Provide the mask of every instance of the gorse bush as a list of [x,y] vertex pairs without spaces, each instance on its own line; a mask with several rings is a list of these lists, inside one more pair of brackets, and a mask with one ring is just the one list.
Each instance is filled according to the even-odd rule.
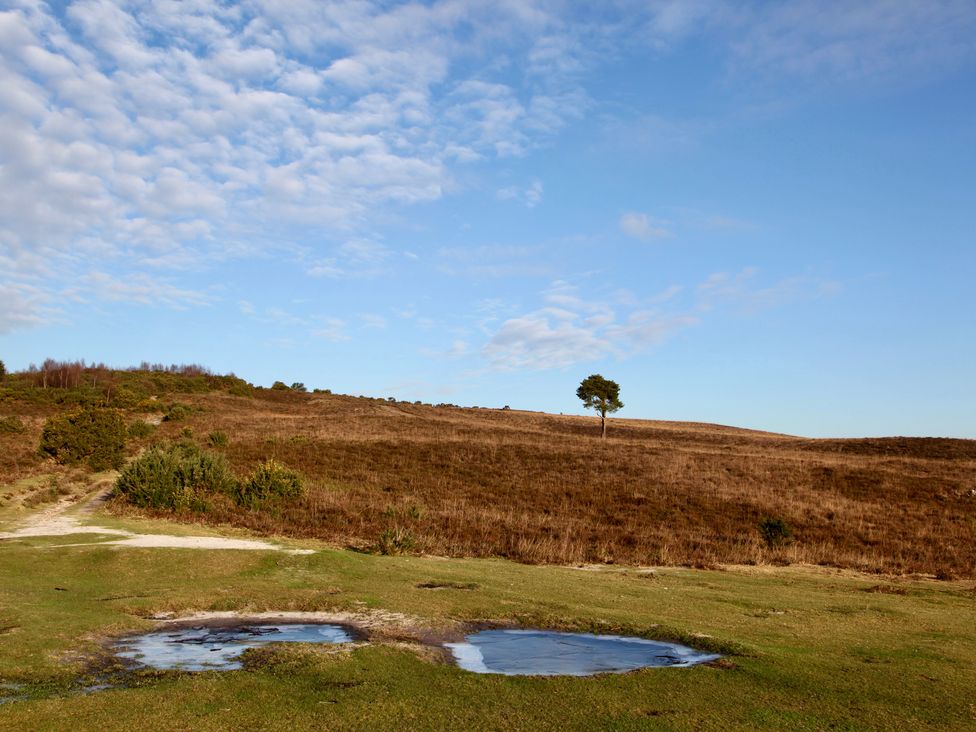
[[793,537],[793,533],[792,529],[787,522],[780,518],[765,517],[758,524],[759,533],[767,547],[770,548],[790,543]]
[[219,448],[223,448],[227,446],[229,441],[226,433],[222,431],[214,431],[209,433],[208,438],[208,442],[212,447]]
[[116,482],[116,491],[130,502],[140,507],[176,510],[207,511],[209,498],[216,494],[233,495],[238,484],[222,455],[203,452],[194,443],[182,442],[166,447],[153,447],[126,467]]
[[139,420],[129,425],[127,432],[130,438],[138,439],[147,437],[154,433],[157,428],[153,425],[141,420]]
[[6,433],[19,434],[24,432],[26,428],[22,421],[17,416],[7,416],[9,417],[0,418],[0,433]]
[[246,481],[240,483],[236,495],[237,502],[243,506],[256,507],[264,503],[301,497],[304,493],[304,488],[299,474],[273,459],[269,459],[258,467]]
[[226,390],[229,395],[248,398],[253,396],[254,388],[249,384],[243,381],[242,383],[236,384]]
[[112,409],[101,409],[88,407],[75,412],[49,419],[43,429],[39,449],[42,454],[53,457],[62,464],[73,464],[85,461],[95,471],[121,467],[124,459],[123,453],[127,431],[124,419],[120,411]]
[[166,446],[155,446],[125,467],[116,483],[116,492],[135,506],[177,511],[207,512],[223,495],[225,508],[231,500],[244,508],[258,508],[301,496],[304,491],[299,475],[282,464],[272,460],[265,461],[246,481],[240,481],[233,475],[223,454],[205,451],[188,439]]
[[175,403],[170,405],[163,417],[164,421],[179,421],[185,419],[191,413],[191,408],[185,404]]

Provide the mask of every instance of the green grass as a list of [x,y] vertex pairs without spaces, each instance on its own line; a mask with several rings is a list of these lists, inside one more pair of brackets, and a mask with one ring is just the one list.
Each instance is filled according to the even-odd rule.
[[[23,683],[30,700],[0,705],[0,729],[201,730],[268,729],[726,729],[731,727],[794,729],[970,728],[976,721],[976,594],[970,584],[898,580],[906,595],[865,591],[889,581],[852,573],[808,568],[747,569],[724,571],[663,569],[648,577],[632,569],[585,571],[499,561],[374,556],[327,549],[307,557],[264,552],[171,550],[100,547],[50,548],[75,537],[0,543],[0,681]],[[239,672],[147,675],[131,687],[78,696],[68,691],[112,635],[153,626],[147,617],[156,612],[200,610],[357,610],[365,607],[405,613],[434,629],[461,620],[516,620],[529,625],[623,631],[678,638],[706,634],[699,644],[738,649],[733,668],[653,669],[621,676],[551,679],[479,676],[427,660],[399,647],[377,644],[333,656],[310,650],[286,653],[288,661]],[[428,590],[415,585],[429,583],[477,584],[475,590]]]

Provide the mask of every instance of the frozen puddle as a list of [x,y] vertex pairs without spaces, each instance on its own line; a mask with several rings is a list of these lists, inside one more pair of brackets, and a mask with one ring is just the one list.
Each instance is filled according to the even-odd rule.
[[531,630],[487,630],[466,637],[467,642],[446,644],[461,668],[477,673],[550,676],[555,675],[583,676],[604,673],[622,673],[645,667],[686,667],[719,659],[719,654],[707,654],[682,645],[631,637]]
[[353,641],[352,636],[342,626],[321,624],[278,624],[223,627],[199,627],[162,630],[121,639],[115,645],[118,656],[156,669],[193,671],[214,670],[232,670],[241,668],[240,656],[248,649],[272,643],[293,642],[339,644]]

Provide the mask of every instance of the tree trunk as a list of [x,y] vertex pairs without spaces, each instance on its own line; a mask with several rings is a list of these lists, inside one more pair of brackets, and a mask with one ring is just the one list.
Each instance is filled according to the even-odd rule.
[[601,439],[606,439],[606,422],[605,413],[601,413]]

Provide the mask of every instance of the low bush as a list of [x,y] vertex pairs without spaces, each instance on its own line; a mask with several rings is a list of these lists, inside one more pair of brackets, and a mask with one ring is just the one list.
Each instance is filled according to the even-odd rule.
[[220,448],[224,448],[228,445],[229,441],[227,434],[222,431],[214,431],[209,433],[208,438],[208,442],[211,447]]
[[232,396],[236,396],[240,397],[249,398],[253,396],[254,388],[249,384],[245,382],[241,382],[233,385],[227,389],[227,393]]
[[787,544],[791,542],[793,537],[793,533],[792,529],[787,522],[780,518],[765,517],[758,524],[759,533],[767,547],[770,548]]
[[163,418],[166,421],[179,421],[185,419],[191,413],[191,408],[185,404],[175,403],[169,406]]
[[88,407],[65,415],[49,418],[43,429],[39,449],[41,453],[55,458],[61,464],[71,464],[86,462],[94,470],[99,471],[122,466],[124,459],[123,453],[127,431],[121,411],[110,409],[101,409]]
[[127,432],[129,438],[138,439],[144,438],[149,436],[155,432],[156,428],[153,424],[140,420],[129,425]]
[[247,480],[239,484],[236,496],[237,501],[240,505],[248,507],[256,507],[263,503],[281,500],[298,498],[304,494],[304,488],[299,474],[273,459],[269,459],[258,467]]
[[380,554],[387,555],[396,555],[407,553],[413,549],[415,541],[411,531],[403,527],[398,526],[387,528],[379,537],[376,549]]
[[237,487],[237,483],[223,456],[202,451],[193,443],[181,442],[165,447],[154,447],[128,465],[122,472],[116,483],[116,491],[132,504],[140,507],[203,512],[207,510],[209,499],[216,494],[233,495]]
[[26,428],[22,421],[17,416],[7,416],[9,417],[0,418],[0,433],[4,433],[19,434],[24,432]]

